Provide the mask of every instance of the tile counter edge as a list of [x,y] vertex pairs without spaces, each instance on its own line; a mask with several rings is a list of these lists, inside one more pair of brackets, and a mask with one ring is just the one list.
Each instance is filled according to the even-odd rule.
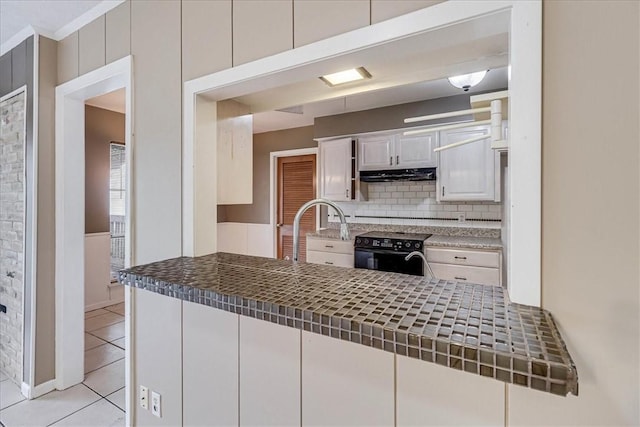
[[[365,270],[355,270],[247,256],[219,253],[195,258],[182,257],[131,268],[119,273],[120,282],[126,285],[230,312],[375,348],[486,377],[559,395],[578,394],[578,377],[576,368],[551,314],[540,308],[511,303],[502,289],[490,286],[426,280],[419,277]],[[352,315],[364,305],[373,314]],[[425,328],[416,331],[415,325]]]

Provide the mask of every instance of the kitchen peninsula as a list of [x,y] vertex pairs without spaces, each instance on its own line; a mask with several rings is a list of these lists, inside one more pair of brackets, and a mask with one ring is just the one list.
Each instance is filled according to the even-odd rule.
[[[184,423],[188,425],[189,405],[198,414],[193,421],[216,423],[211,417],[225,417],[222,413],[214,411],[216,396],[239,394],[234,407],[226,408],[229,423],[252,424],[250,417],[261,417],[262,424],[327,424],[351,419],[366,424],[399,424],[416,416],[430,416],[411,410],[411,377],[419,378],[422,367],[436,366],[435,376],[422,386],[446,395],[447,385],[441,375],[459,375],[455,393],[478,392],[478,388],[500,386],[500,381],[559,395],[578,394],[578,382],[576,369],[550,313],[539,308],[511,303],[502,287],[461,283],[377,271],[350,269],[223,253],[195,257],[182,257],[131,268],[120,273],[120,282],[136,288],[136,297],[147,298],[151,293],[160,294],[161,299],[178,299],[182,305],[184,409]],[[225,333],[225,341],[203,346],[214,353],[196,355],[195,359],[211,362],[211,366],[191,366],[189,351],[203,351],[201,346],[189,348],[188,340],[192,329],[198,330],[201,338],[221,327],[226,320],[232,329]],[[478,412],[470,411],[479,423],[498,423],[505,413],[482,403],[483,409]],[[280,369],[293,374],[287,394],[279,391],[282,385],[259,381],[262,374],[284,384],[291,379],[277,375]],[[205,408],[197,408],[188,394],[192,390],[208,391]],[[137,346],[160,345],[147,339],[133,336]],[[207,315],[228,317],[220,323],[212,319],[207,325],[201,321]],[[253,347],[253,340],[274,344],[271,349]],[[207,370],[214,371],[215,382],[206,384]],[[220,369],[234,371],[226,384]],[[260,371],[250,363],[262,364],[259,376],[249,375]],[[479,403],[488,397],[478,395]]]

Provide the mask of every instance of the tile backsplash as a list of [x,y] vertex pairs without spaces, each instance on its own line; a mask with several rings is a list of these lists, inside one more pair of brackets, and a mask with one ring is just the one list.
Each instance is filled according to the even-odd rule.
[[[436,202],[436,182],[401,182],[369,183],[368,188],[369,201],[337,202],[348,217],[348,222],[353,223],[387,224],[406,225],[422,225],[429,220],[457,220],[460,213],[464,213],[466,220],[501,221],[502,209],[502,204],[494,202]],[[338,218],[333,211],[329,208],[329,222],[337,222]]]

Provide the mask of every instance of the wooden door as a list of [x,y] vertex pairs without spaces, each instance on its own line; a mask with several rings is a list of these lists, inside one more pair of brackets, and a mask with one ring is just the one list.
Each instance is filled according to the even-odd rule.
[[[293,259],[293,221],[297,212],[302,205],[316,197],[316,154],[299,156],[283,157],[278,157],[278,200],[277,221],[278,259]],[[306,261],[306,233],[316,230],[316,208],[309,209],[303,216],[300,223],[299,261]]]

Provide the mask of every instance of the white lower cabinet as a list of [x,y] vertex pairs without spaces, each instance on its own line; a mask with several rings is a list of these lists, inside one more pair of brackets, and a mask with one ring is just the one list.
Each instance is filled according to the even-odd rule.
[[505,384],[494,380],[415,359],[403,356],[397,356],[396,365],[397,409],[397,426],[505,426]]
[[336,239],[322,238],[307,236],[307,243],[306,262],[311,263],[353,268],[354,266],[354,244],[352,240],[346,241]]
[[301,331],[261,320],[240,316],[239,347],[239,376],[240,426],[300,426],[300,347]]
[[502,265],[501,250],[485,250],[457,249],[434,247],[428,247],[425,252],[427,260],[436,278],[444,280],[472,283],[494,285],[502,286]]
[[203,305],[184,301],[183,306],[183,382],[185,386],[183,390],[183,424],[187,426],[223,426],[238,425],[238,329],[239,315],[216,309]]
[[394,355],[391,353],[304,331],[302,335],[302,426],[392,426],[394,422]]

